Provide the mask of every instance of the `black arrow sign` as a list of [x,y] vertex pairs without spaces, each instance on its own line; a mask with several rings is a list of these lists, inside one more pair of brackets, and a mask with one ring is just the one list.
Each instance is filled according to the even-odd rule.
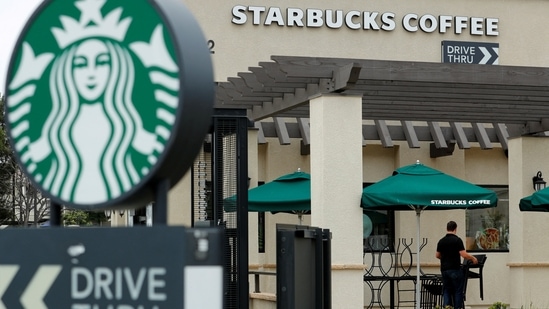
[[480,64],[496,65],[499,64],[499,43],[484,43],[472,42],[450,41],[442,41],[442,63],[457,63]]

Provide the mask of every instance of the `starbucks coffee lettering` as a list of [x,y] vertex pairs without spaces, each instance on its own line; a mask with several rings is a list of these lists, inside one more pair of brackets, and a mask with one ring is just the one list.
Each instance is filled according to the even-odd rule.
[[421,14],[409,13],[401,17],[391,12],[379,12],[375,11],[326,9],[309,8],[305,9],[297,8],[289,8],[235,5],[232,9],[232,24],[243,25],[247,24],[268,26],[273,25],[291,27],[314,28],[325,27],[333,29],[347,28],[353,30],[373,30],[394,31],[399,25],[408,32],[419,32],[430,33],[434,32],[443,33],[452,32],[459,35],[467,33],[480,36],[499,36],[498,18],[484,17],[475,17],[444,15]]
[[431,200],[431,204],[434,205],[490,205],[490,200],[439,200]]

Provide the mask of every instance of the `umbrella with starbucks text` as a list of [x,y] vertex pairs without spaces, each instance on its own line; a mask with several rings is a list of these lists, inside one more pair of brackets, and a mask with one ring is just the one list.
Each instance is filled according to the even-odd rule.
[[418,162],[414,164],[401,167],[394,171],[393,175],[365,188],[362,194],[361,207],[366,210],[411,210],[416,212],[417,230],[417,273],[416,296],[416,309],[420,304],[420,243],[420,215],[423,210],[475,209],[495,207],[497,203],[497,194],[493,191],[473,184],[449,175],[435,169],[426,166]]

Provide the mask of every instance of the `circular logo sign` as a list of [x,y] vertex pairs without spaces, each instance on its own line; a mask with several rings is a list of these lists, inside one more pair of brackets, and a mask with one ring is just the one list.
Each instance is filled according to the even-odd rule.
[[[59,203],[76,208],[91,209],[108,208],[112,206],[127,207],[150,201],[155,184],[165,180],[175,184],[192,163],[209,125],[213,103],[213,80],[209,53],[200,30],[184,6],[174,1],[117,0],[46,1],[34,14],[20,37],[13,54],[8,75],[6,109],[10,139],[20,166],[43,192]],[[182,29],[183,33],[174,33],[169,25]],[[196,50],[189,50],[189,46],[195,46]]]

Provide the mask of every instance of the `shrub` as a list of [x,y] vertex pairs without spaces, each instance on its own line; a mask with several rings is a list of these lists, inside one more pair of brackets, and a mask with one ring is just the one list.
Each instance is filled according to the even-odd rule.
[[492,304],[489,308],[490,309],[506,309],[510,306],[509,305],[501,302],[496,302]]

